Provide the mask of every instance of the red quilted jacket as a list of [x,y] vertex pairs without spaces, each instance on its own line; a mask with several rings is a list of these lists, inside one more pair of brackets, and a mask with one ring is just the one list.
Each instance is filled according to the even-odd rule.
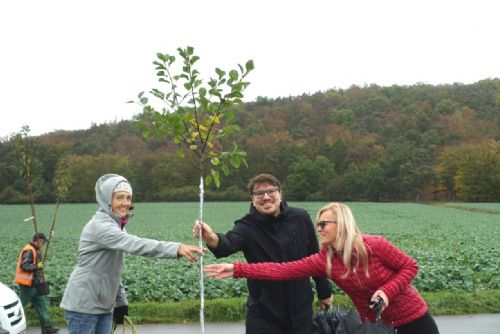
[[[410,284],[418,271],[418,265],[411,257],[382,237],[365,235],[363,239],[368,252],[369,260],[369,277],[366,276],[364,268],[360,265],[352,270],[346,278],[341,277],[346,272],[341,257],[337,254],[332,261],[332,280],[351,298],[361,317],[363,319],[369,307],[371,297],[376,290],[383,290],[389,299],[389,305],[382,314],[382,321],[386,324],[397,327],[411,322],[423,316],[427,310],[427,305],[416,289]],[[300,260],[284,263],[234,263],[234,277],[244,277],[254,279],[283,280],[314,276],[327,276],[326,269],[326,263],[327,255],[325,246],[320,252]],[[374,312],[370,312],[368,319],[374,321]]]

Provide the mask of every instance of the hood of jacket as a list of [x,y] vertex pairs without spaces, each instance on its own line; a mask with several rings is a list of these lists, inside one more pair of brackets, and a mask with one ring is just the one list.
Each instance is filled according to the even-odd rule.
[[[104,212],[111,216],[116,221],[120,221],[121,218],[112,211],[112,207],[111,205],[112,201],[113,191],[118,184],[123,181],[128,182],[128,180],[122,176],[117,174],[107,174],[102,176],[97,180],[95,188],[96,196],[96,200],[99,205],[99,211]],[[131,216],[128,213],[127,216]]]

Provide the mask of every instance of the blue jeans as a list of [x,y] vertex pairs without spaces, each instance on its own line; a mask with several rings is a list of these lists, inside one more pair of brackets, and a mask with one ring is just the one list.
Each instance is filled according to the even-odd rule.
[[112,317],[113,313],[97,314],[97,315],[64,310],[64,316],[67,322],[67,326],[68,334],[110,334],[112,330]]

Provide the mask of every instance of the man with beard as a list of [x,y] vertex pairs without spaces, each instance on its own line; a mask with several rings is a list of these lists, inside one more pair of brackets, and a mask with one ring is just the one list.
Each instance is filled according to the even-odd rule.
[[[247,188],[251,195],[252,202],[250,212],[235,222],[234,227],[225,234],[213,232],[210,226],[198,221],[194,224],[193,235],[197,239],[202,228],[202,237],[209,249],[217,258],[226,257],[237,252],[242,251],[247,262],[251,263],[262,262],[283,262],[297,260],[319,252],[319,247],[313,224],[307,211],[297,208],[289,207],[283,198],[280,182],[274,176],[267,174],[260,174],[249,181]],[[313,296],[311,283],[309,277],[285,282],[276,282],[260,280],[247,280],[249,294],[246,307],[246,334],[309,334],[313,331],[312,324],[312,310]],[[320,307],[329,307],[331,303],[331,286],[326,278],[314,277]]]

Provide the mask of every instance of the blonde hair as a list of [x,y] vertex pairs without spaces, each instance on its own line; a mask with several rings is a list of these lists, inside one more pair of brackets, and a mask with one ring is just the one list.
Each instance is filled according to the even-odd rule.
[[326,211],[331,211],[336,219],[337,225],[337,229],[335,241],[332,245],[327,245],[327,255],[326,270],[329,277],[332,278],[332,259],[336,251],[341,256],[343,264],[346,268],[346,272],[340,277],[345,278],[354,267],[361,263],[363,266],[367,277],[369,277],[368,266],[368,257],[366,248],[363,242],[363,234],[358,227],[356,223],[353,215],[349,207],[341,203],[332,202],[326,205],[319,210],[316,217],[316,221],[319,221],[320,216]]

